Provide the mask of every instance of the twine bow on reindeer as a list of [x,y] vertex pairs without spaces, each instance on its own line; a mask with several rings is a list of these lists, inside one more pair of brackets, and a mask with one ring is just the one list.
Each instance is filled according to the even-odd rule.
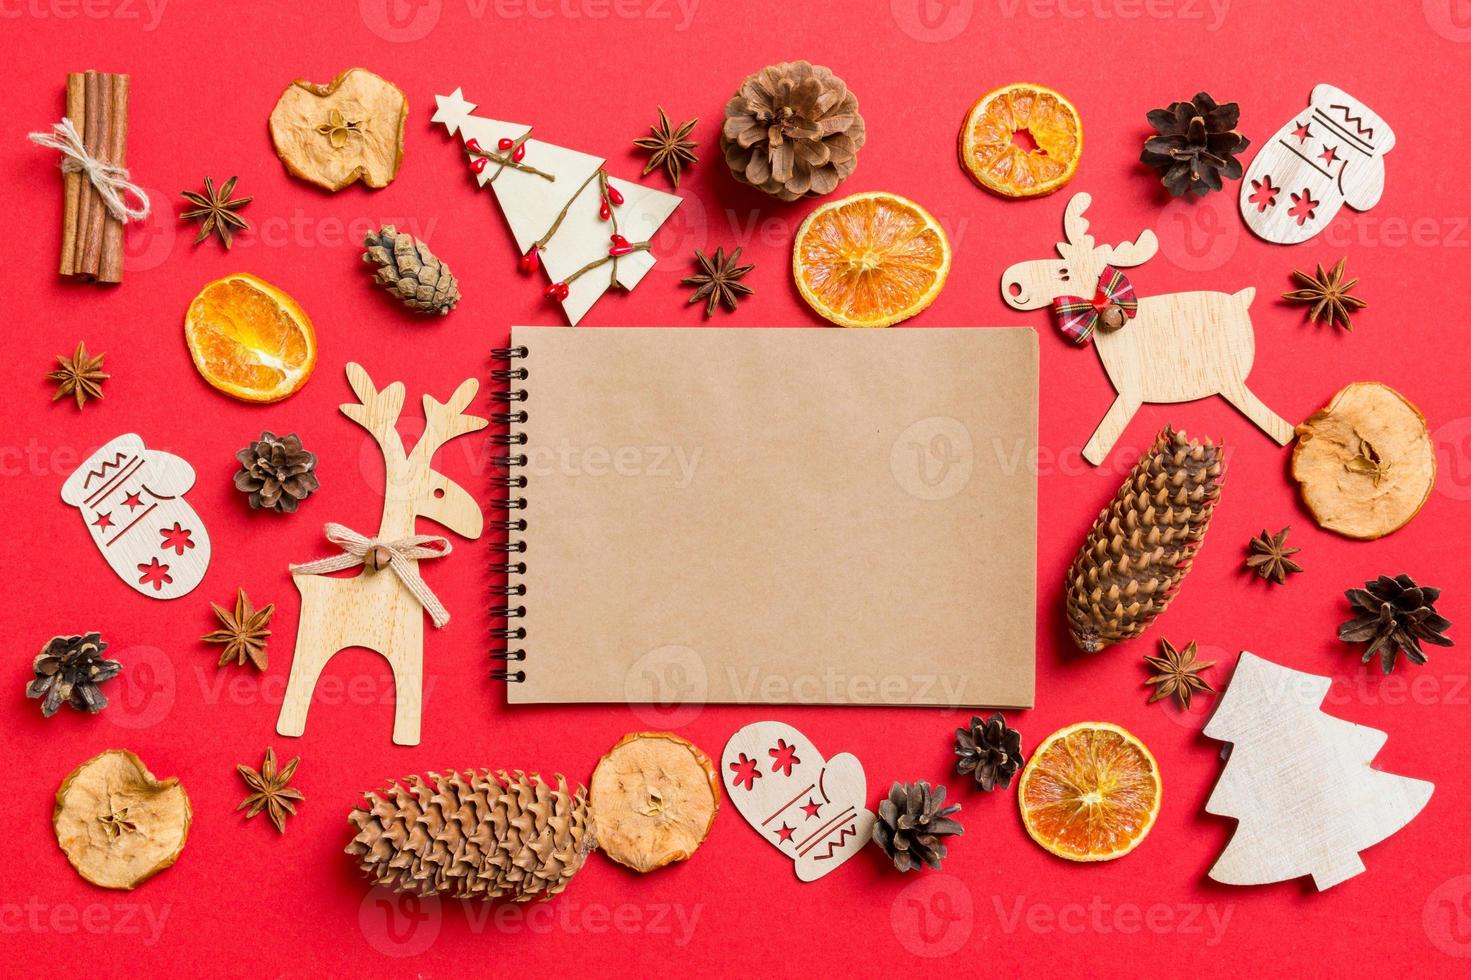
[[292,564],[289,571],[300,574],[324,574],[364,565],[376,571],[386,567],[392,570],[429,615],[436,628],[442,628],[449,620],[450,616],[433,592],[418,574],[413,562],[448,555],[452,549],[451,543],[444,537],[429,535],[414,535],[389,542],[367,538],[340,524],[329,523],[324,526],[328,540],[342,549],[341,554],[303,564]]
[[1090,341],[1095,330],[1101,326],[1105,331],[1117,330],[1138,314],[1138,299],[1132,284],[1121,272],[1111,266],[1105,266],[1100,274],[1097,290],[1091,299],[1075,296],[1058,296],[1052,303],[1061,331],[1077,344],[1082,345]]
[[[98,159],[90,154],[71,119],[64,116],[60,122],[53,124],[52,131],[30,133],[27,138],[35,144],[60,151],[63,157],[60,166],[64,173],[82,172],[96,189],[108,211],[118,222],[139,221],[147,218],[150,212],[150,202],[146,193],[138,186],[130,181],[128,169]],[[126,195],[132,195],[140,207],[130,207],[126,201]]]

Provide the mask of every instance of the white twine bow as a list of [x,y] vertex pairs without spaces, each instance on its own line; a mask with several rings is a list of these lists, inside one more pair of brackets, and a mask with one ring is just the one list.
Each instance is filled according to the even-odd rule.
[[[71,119],[65,117],[58,123],[54,124],[51,132],[34,132],[27,137],[35,144],[60,151],[64,155],[60,165],[64,173],[83,172],[88,177],[112,216],[122,223],[142,220],[150,214],[150,203],[147,195],[140,187],[130,182],[128,170],[98,159],[89,154]],[[134,208],[127,205],[125,198],[129,193],[140,203],[141,207]]]
[[442,628],[449,620],[449,614],[417,572],[413,562],[448,555],[452,549],[449,540],[441,536],[415,535],[389,542],[367,538],[340,524],[326,523],[325,530],[328,540],[342,549],[344,553],[303,564],[290,565],[290,572],[304,574],[325,574],[361,565],[380,570],[387,565],[410,591],[428,614],[436,628]]

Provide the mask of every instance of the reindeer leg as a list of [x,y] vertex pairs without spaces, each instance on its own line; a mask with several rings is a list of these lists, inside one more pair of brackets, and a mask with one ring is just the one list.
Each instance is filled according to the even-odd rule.
[[423,611],[405,591],[401,598],[413,607],[396,617],[397,626],[384,652],[393,670],[395,681],[395,715],[392,739],[395,744],[409,746],[420,744],[423,674]]
[[1142,404],[1142,400],[1132,394],[1120,392],[1104,417],[1100,422],[1082,452],[1083,457],[1092,465],[1100,465],[1109,453],[1135,413]]
[[338,650],[335,631],[322,625],[321,610],[309,608],[303,591],[302,613],[299,621],[297,639],[287,686],[278,720],[278,734],[288,737],[298,737],[303,734],[315,686],[319,676],[328,661]]
[[1281,445],[1285,445],[1293,438],[1294,427],[1274,412],[1259,399],[1243,382],[1221,392],[1221,395],[1251,421]]

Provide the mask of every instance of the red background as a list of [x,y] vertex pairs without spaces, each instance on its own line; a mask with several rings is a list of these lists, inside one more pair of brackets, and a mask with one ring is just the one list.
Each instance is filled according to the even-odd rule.
[[[1449,276],[1471,255],[1461,98],[1471,64],[1471,17],[1460,0],[1375,5],[1119,0],[810,3],[700,3],[689,21],[670,0],[511,3],[429,0],[386,17],[383,2],[203,4],[172,0],[157,17],[138,0],[0,0],[10,78],[0,160],[7,183],[4,484],[10,525],[6,695],[7,859],[0,863],[0,926],[14,973],[378,975],[711,973],[877,974],[929,955],[939,971],[1218,974],[1252,972],[1464,972],[1471,949],[1471,858],[1464,839],[1471,687],[1460,647],[1384,680],[1335,639],[1346,587],[1401,570],[1447,590],[1442,610],[1460,626],[1467,616],[1463,527],[1471,492],[1464,339]],[[941,873],[897,876],[874,850],[806,886],[728,807],[693,860],[642,878],[596,856],[556,903],[530,915],[451,903],[397,904],[370,894],[343,853],[348,808],[384,778],[442,766],[509,766],[588,777],[599,756],[627,730],[666,726],[660,711],[620,706],[510,709],[486,674],[485,545],[464,544],[425,575],[456,617],[427,639],[424,741],[413,749],[391,745],[390,673],[375,654],[347,651],[331,662],[302,740],[280,739],[274,729],[297,620],[286,562],[325,555],[324,520],[372,531],[380,506],[377,452],[338,411],[348,359],[420,396],[484,374],[510,323],[560,323],[516,264],[492,195],[475,190],[456,147],[429,120],[435,95],[459,86],[489,114],[535,124],[540,138],[608,156],[611,172],[635,178],[643,160],[630,148],[662,103],[676,120],[698,115],[702,158],[682,187],[688,199],[656,243],[661,264],[633,294],[603,299],[585,325],[702,324],[680,284],[694,246],[743,245],[757,295],[712,327],[800,324],[822,329],[789,282],[790,235],[812,204],[781,205],[730,180],[715,142],[724,101],[749,71],[800,56],[833,67],[859,96],[869,138],[844,192],[885,189],[915,197],[946,225],[956,252],[951,280],[933,308],[902,328],[1027,323],[1043,331],[1037,709],[1013,716],[1029,748],[1059,726],[1094,717],[1122,723],[1149,743],[1164,770],[1165,805],[1150,839],[1122,862],[1086,867],[1054,859],[1025,838],[1011,791],[981,795],[950,774],[956,711],[709,707],[677,728],[716,758],[734,729],[768,715],[798,725],[828,754],[848,749],[865,762],[873,798],[894,779],[946,781],[967,828]],[[1074,100],[1086,125],[1086,154],[1069,191],[1088,190],[1100,241],[1158,231],[1162,254],[1131,275],[1141,293],[1257,286],[1255,391],[1286,418],[1299,421],[1350,380],[1382,379],[1421,407],[1440,443],[1440,486],[1414,524],[1377,544],[1352,543],[1315,529],[1288,481],[1288,456],[1221,401],[1144,409],[1102,468],[1083,465],[1078,451],[1112,396],[1096,357],[1055,337],[1044,316],[1005,309],[997,276],[1012,261],[1051,256],[1066,195],[1009,203],[974,188],[955,163],[956,127],[975,97],[1018,78],[1053,85]],[[1202,814],[1220,759],[1199,731],[1212,700],[1186,715],[1146,702],[1140,657],[1162,637],[1198,640],[1219,681],[1241,648],[1336,679],[1329,710],[1390,733],[1377,765],[1437,784],[1426,811],[1365,857],[1369,872],[1321,895],[1304,881],[1238,890],[1206,880],[1233,822]],[[1321,80],[1340,84],[1386,117],[1398,133],[1383,201],[1366,215],[1344,211],[1324,236],[1291,250],[1255,240],[1239,222],[1233,190],[1198,203],[1171,203],[1137,160],[1146,110],[1202,90],[1239,103],[1252,155]],[[1202,554],[1178,601],[1146,639],[1093,657],[1075,656],[1060,625],[1060,578],[1089,523],[1153,431],[1169,421],[1233,447],[1228,485]],[[169,604],[139,596],[111,574],[58,492],[65,475],[98,444],[129,430],[192,461],[200,480],[189,496],[214,537],[214,560],[201,588]],[[65,72],[89,67],[133,73],[130,166],[154,198],[155,216],[129,235],[129,269],[120,289],[69,284],[54,276],[61,195],[53,157],[23,139],[61,116]],[[72,767],[110,746],[134,749],[157,774],[182,777],[196,820],[178,865],[130,894],[93,889],[71,871],[49,827],[53,791]],[[359,64],[403,86],[411,103],[404,168],[388,189],[323,194],[287,176],[271,150],[265,119],[283,87],[298,76],[322,82]],[[243,269],[289,290],[313,316],[321,348],[315,379],[287,402],[256,408],[222,397],[196,376],[181,337],[182,311],[203,283]],[[412,319],[370,285],[355,242],[385,219],[424,238],[460,275],[465,301],[446,319]],[[22,694],[32,656],[52,634],[100,629],[125,668],[104,714],[43,717]],[[232,486],[233,452],[264,429],[299,432],[319,457],[323,489],[294,516],[251,513]],[[1345,255],[1371,305],[1352,334],[1313,326],[1277,299],[1293,269]],[[237,586],[278,605],[268,672],[215,668],[216,651],[197,642]],[[303,758],[297,782],[308,799],[284,835],[231,811],[244,794],[235,763],[257,764],[266,745]],[[180,189],[196,187],[238,173],[254,231],[227,253],[176,223]],[[106,401],[85,408],[50,402],[44,372],[79,339],[107,355]],[[1308,572],[1271,591],[1241,571],[1246,539],[1290,522]],[[485,443],[470,439],[441,453],[440,469],[481,493],[490,474]]]

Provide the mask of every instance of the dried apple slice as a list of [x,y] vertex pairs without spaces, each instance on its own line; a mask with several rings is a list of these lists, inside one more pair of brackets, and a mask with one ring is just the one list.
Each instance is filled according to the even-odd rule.
[[1354,539],[1377,539],[1401,528],[1415,516],[1427,500],[1434,484],[1436,467],[1435,453],[1424,415],[1394,388],[1376,382],[1356,382],[1339,391],[1327,405],[1298,426],[1292,466],[1304,502],[1320,526]]
[[192,817],[189,799],[176,776],[159,781],[133,752],[113,749],[104,752],[82,764],[67,777],[58,790],[53,821],[58,843],[78,872],[84,879],[103,887],[129,890],[174,863],[186,843]]
[[644,873],[691,856],[708,834],[719,807],[720,794],[717,773],[708,755],[688,741],[668,732],[637,732],[628,734],[601,759],[591,778],[590,795],[598,846],[609,858]]

